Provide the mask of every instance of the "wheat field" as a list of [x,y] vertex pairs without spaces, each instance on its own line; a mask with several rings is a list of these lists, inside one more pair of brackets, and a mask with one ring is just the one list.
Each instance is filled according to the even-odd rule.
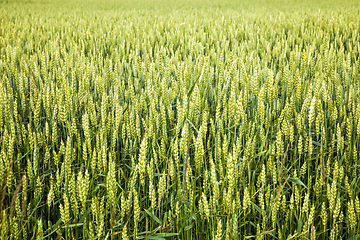
[[360,239],[360,17],[360,4],[356,1],[305,1],[301,3],[291,0],[266,1],[204,0],[196,2],[191,1],[139,0],[71,1],[0,1],[0,239],[288,239]]

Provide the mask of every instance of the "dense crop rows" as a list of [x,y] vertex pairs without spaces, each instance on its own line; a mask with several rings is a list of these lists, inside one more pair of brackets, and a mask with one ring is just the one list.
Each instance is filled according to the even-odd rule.
[[143,11],[99,11],[63,10],[37,12],[28,8],[1,8],[0,48],[0,239],[38,239],[44,238],[85,239],[147,239],[243,239],[247,236],[259,239],[323,239],[356,238],[360,233],[360,142],[360,19],[356,8],[326,11],[293,9],[288,12],[244,11],[209,9],[161,12]]

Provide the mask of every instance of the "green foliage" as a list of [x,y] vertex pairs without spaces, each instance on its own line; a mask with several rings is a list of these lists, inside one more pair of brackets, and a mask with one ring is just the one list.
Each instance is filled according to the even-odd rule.
[[355,1],[334,2],[322,1],[257,1],[252,4],[241,1],[178,1],[171,4],[166,1],[105,1],[0,1],[0,239],[295,239],[356,239],[360,234],[359,138],[360,134],[360,32],[359,3]]

